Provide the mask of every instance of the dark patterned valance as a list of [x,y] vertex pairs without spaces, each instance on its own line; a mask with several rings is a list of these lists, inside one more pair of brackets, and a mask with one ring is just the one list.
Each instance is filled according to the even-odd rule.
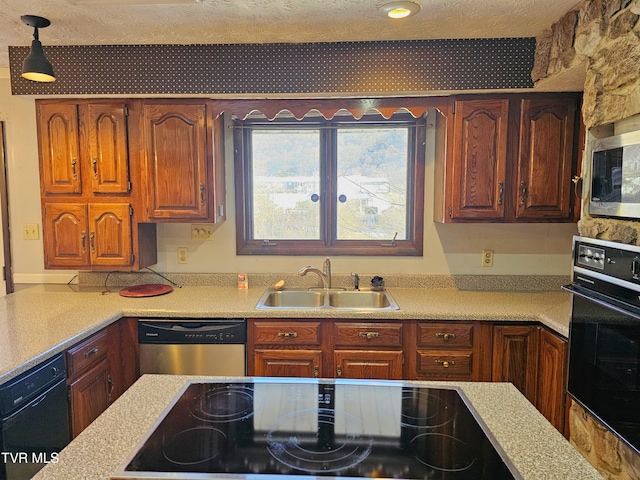
[[535,48],[535,38],[504,38],[500,39],[468,39],[286,44],[168,45],[113,45],[43,46],[54,68],[58,81],[49,84],[27,81],[20,76],[22,62],[29,52],[29,46],[9,47],[12,93],[18,95],[197,95],[221,96],[336,95],[369,96],[415,95],[445,91],[465,91],[533,88],[531,73]]

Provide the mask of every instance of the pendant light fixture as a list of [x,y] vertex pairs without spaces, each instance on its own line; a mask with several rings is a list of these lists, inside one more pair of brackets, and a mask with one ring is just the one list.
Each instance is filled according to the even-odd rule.
[[31,46],[30,54],[25,58],[22,68],[22,76],[26,79],[38,82],[52,82],[56,80],[52,65],[46,57],[44,53],[42,45],[39,40],[38,29],[45,28],[50,25],[50,21],[42,17],[31,15],[24,15],[20,18],[25,24],[34,28],[33,40]]

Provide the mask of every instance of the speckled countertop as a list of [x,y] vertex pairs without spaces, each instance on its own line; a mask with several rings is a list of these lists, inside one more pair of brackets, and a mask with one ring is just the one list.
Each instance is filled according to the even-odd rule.
[[[559,479],[568,480],[603,479],[572,446],[542,416],[513,385],[505,383],[461,383],[447,385],[458,385],[493,435],[513,465],[525,480]],[[107,479],[114,474],[188,379],[193,379],[198,377],[144,375],[103,414],[86,429],[60,453],[58,463],[48,465],[35,476],[35,480],[88,480]],[[411,384],[439,385],[435,382],[405,382]]]
[[258,310],[254,307],[264,291],[264,286],[241,290],[233,287],[193,286],[178,288],[166,295],[147,298],[125,298],[118,295],[117,290],[103,295],[102,288],[59,285],[34,285],[22,288],[13,294],[0,298],[0,384],[12,378],[56,353],[60,352],[123,316],[153,317],[236,318],[299,318],[430,319],[513,321],[538,321],[566,337],[568,333],[570,310],[570,294],[561,291],[545,292],[486,292],[439,288],[388,288],[401,310],[362,313],[339,310]]

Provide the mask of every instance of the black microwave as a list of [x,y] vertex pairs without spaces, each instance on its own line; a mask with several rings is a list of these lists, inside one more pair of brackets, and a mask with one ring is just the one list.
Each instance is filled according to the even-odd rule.
[[640,218],[640,130],[595,140],[592,151],[589,214],[599,216],[634,218]]

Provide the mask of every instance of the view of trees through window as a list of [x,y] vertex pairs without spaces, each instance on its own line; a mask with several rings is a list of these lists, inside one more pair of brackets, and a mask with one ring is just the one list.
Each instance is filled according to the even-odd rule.
[[[385,126],[367,126],[341,125],[330,128],[261,128],[257,126],[251,129],[251,174],[253,218],[253,238],[275,240],[321,240],[322,205],[328,195],[334,195],[335,214],[330,213],[325,221],[333,222],[337,240],[404,240],[407,236],[408,161],[411,127],[405,124]],[[335,158],[322,152],[322,145],[335,145]],[[324,142],[326,134],[331,136],[331,142]]]

